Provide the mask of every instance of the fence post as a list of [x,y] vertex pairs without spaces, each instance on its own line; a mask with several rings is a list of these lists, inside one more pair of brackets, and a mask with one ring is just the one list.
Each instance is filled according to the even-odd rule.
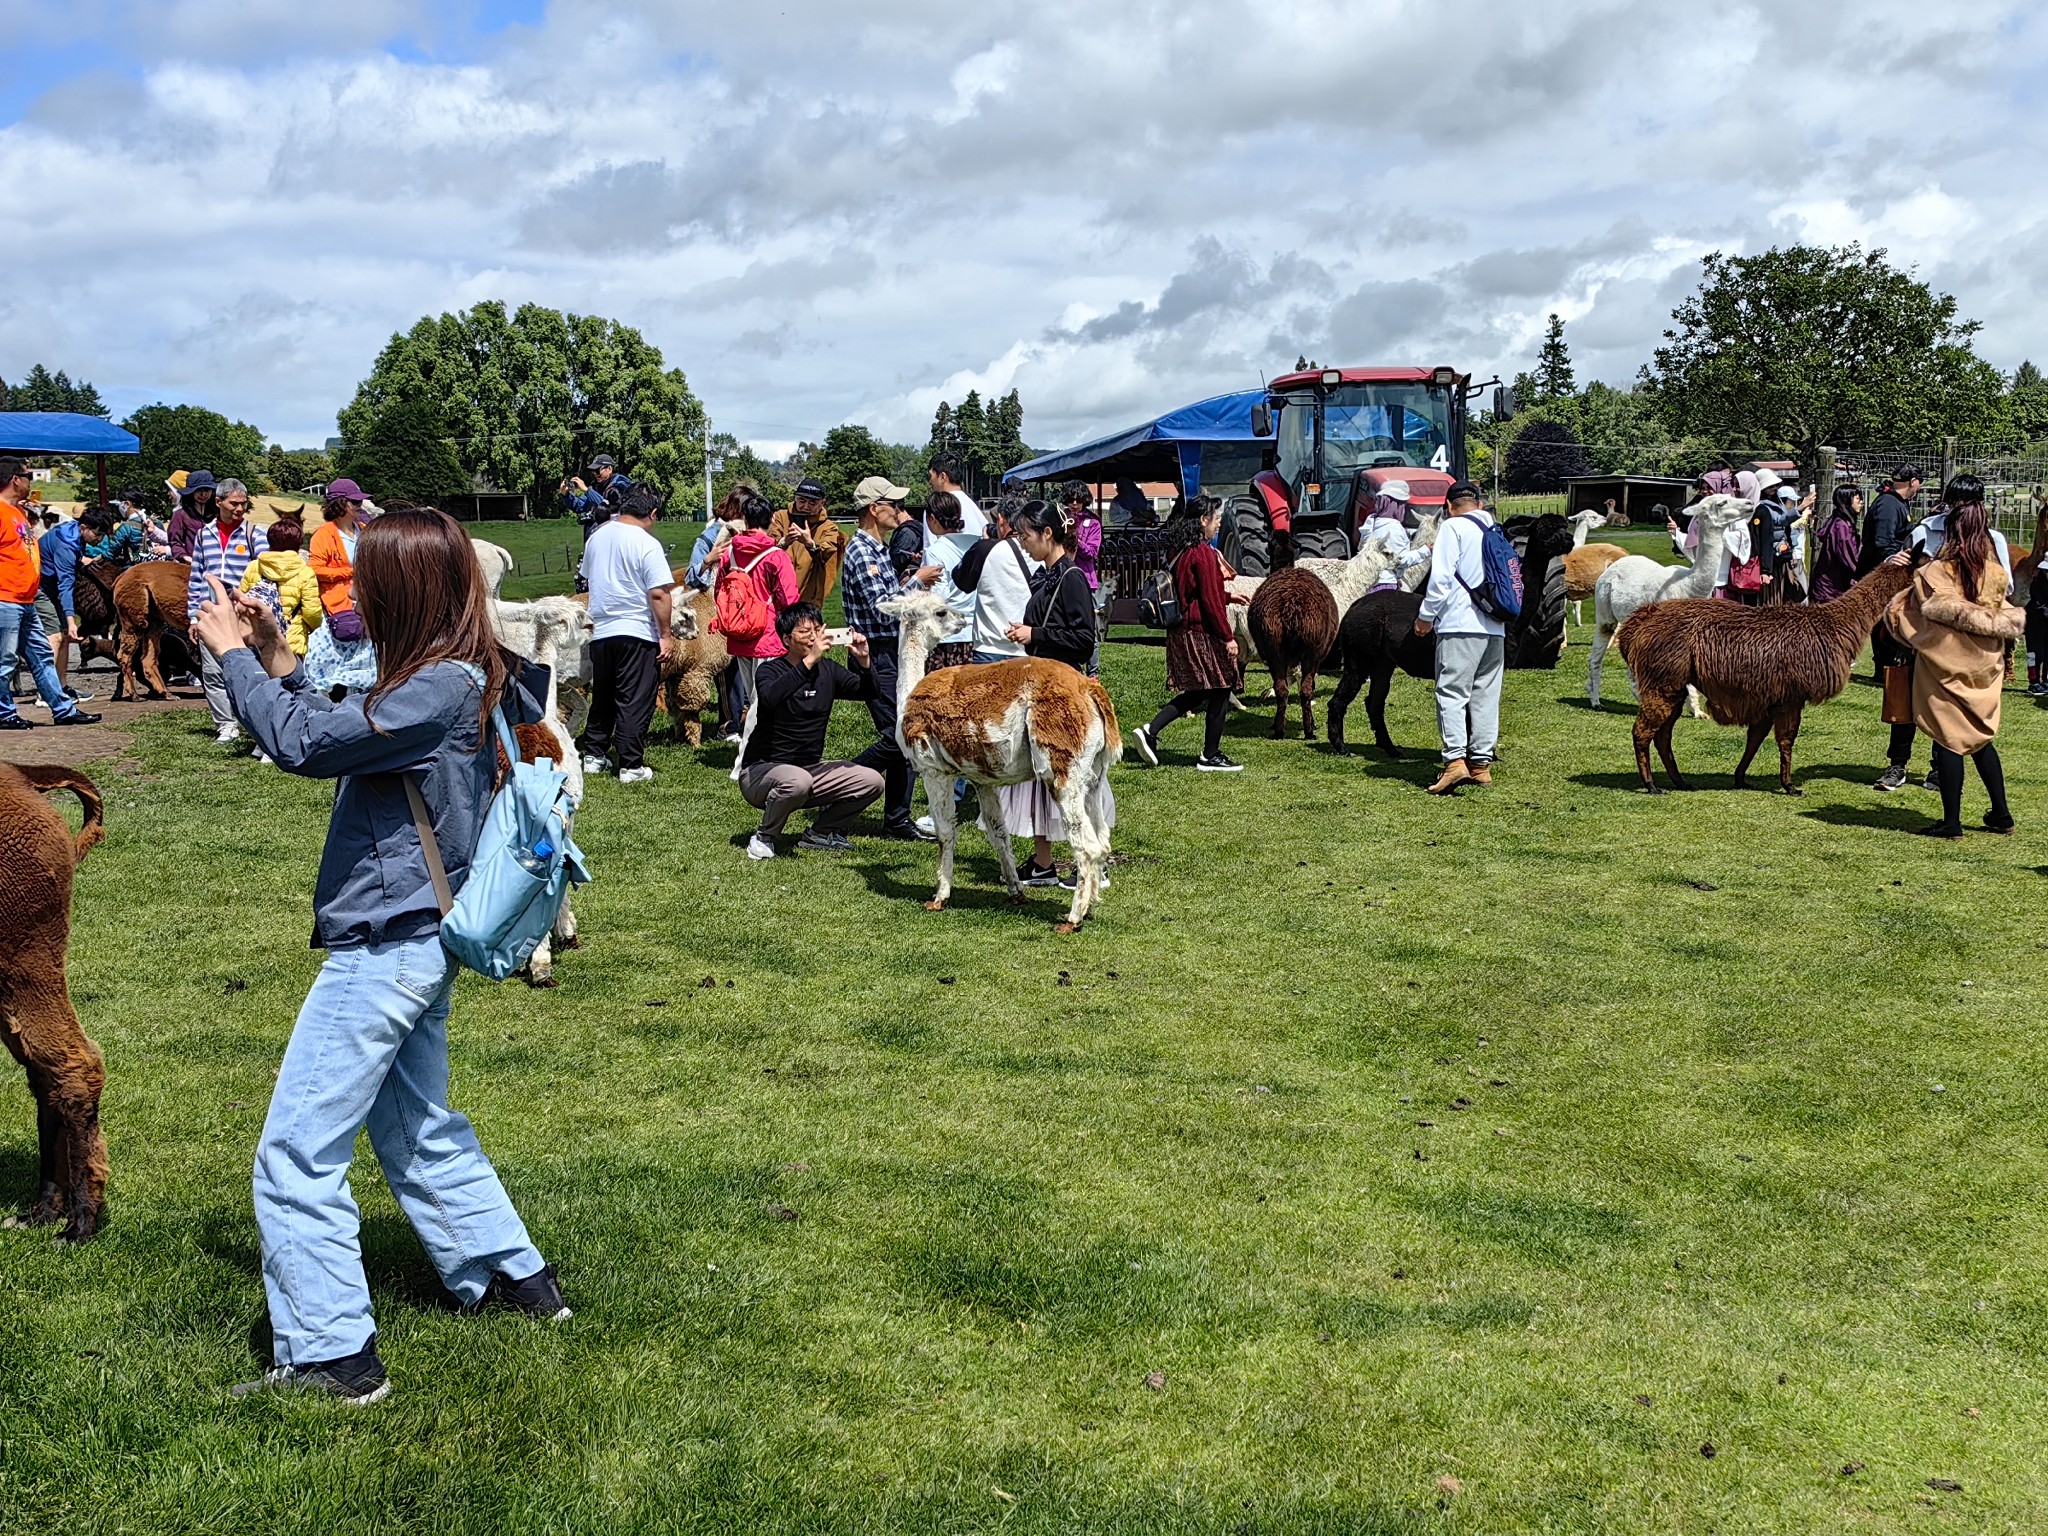
[[1956,472],[1957,440],[1953,435],[1942,439],[1942,456],[1940,480],[1936,488],[1937,501],[1941,492]]
[[1816,526],[1827,508],[1831,506],[1837,478],[1838,449],[1823,445],[1818,451],[1818,476],[1815,487],[1814,522]]

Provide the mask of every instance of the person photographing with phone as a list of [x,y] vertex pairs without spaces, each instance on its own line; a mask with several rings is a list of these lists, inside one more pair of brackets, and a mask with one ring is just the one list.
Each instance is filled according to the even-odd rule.
[[745,851],[751,860],[774,859],[788,816],[804,806],[813,810],[813,823],[797,846],[814,851],[840,852],[852,847],[845,831],[854,817],[884,793],[885,779],[881,770],[855,762],[822,760],[832,707],[840,699],[865,701],[876,697],[877,684],[866,637],[855,631],[846,637],[851,669],[828,658],[830,634],[816,605],[800,601],[778,612],[774,623],[783,653],[761,660],[756,673],[757,720],[741,756],[738,780],[744,800],[764,814]]

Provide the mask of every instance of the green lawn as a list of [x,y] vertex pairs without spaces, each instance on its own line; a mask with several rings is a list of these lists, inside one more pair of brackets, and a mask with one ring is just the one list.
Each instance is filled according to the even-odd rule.
[[[571,517],[522,521],[493,521],[468,524],[472,536],[504,547],[517,562],[514,574],[506,579],[501,595],[507,600],[518,601],[571,589],[575,564],[583,549],[580,527]],[[692,544],[704,523],[661,520],[655,525],[654,534],[679,567],[687,564]]]
[[[100,764],[111,833],[80,870],[72,967],[77,1006],[107,1052],[111,1225],[83,1251],[0,1230],[0,1528],[33,1531],[2026,1532],[2048,1526],[2048,1248],[2039,1037],[2048,716],[2012,698],[2004,746],[2022,832],[1949,846],[1911,837],[1933,797],[1870,792],[1884,737],[1867,683],[1809,717],[1797,758],[1805,799],[1729,790],[1739,735],[1682,721],[1677,750],[1699,793],[1635,795],[1625,686],[1613,668],[1606,713],[1584,709],[1579,645],[1556,674],[1511,673],[1497,786],[1442,803],[1420,793],[1430,765],[1266,740],[1263,714],[1233,720],[1238,777],[1194,774],[1195,723],[1174,728],[1165,771],[1119,770],[1116,882],[1084,934],[1055,937],[1062,893],[1004,906],[985,845],[967,844],[956,908],[929,915],[934,852],[862,841],[854,854],[749,865],[728,748],[657,747],[652,786],[595,785],[578,831],[597,871],[557,992],[459,983],[455,1089],[578,1312],[563,1328],[452,1317],[364,1148],[355,1183],[394,1397],[370,1411],[224,1397],[258,1366],[263,1313],[248,1169],[276,1063],[312,972],[307,900],[331,793],[214,749],[197,714],[149,719],[128,762]],[[32,1101],[18,1079],[0,1091],[0,1201],[24,1201],[35,1173]],[[1164,697],[1160,648],[1118,643],[1105,661],[1128,727]],[[1418,749],[1431,739],[1425,685],[1398,680],[1393,732]]]

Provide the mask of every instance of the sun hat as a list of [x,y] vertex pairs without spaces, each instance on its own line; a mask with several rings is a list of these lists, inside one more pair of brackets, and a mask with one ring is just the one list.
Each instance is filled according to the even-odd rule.
[[181,489],[188,494],[195,493],[201,490],[213,490],[217,489],[215,478],[211,472],[203,468],[192,472],[188,475]]
[[1405,479],[1389,479],[1380,485],[1378,494],[1403,502],[1409,501],[1411,496],[1411,488]]
[[1756,488],[1760,492],[1772,489],[1784,483],[1781,476],[1771,469],[1759,466],[1755,471]]
[[363,503],[367,499],[361,488],[353,479],[341,478],[328,483],[324,495],[326,500],[344,500],[356,503]]

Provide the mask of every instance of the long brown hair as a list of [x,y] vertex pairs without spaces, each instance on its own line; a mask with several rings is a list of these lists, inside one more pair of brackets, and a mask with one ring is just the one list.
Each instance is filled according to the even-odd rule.
[[[1978,602],[1979,579],[1987,564],[1996,560],[1995,547],[1989,533],[1986,510],[1980,487],[1974,498],[1953,500],[1946,517],[1944,540],[1938,559],[1953,564],[1966,601]],[[1952,481],[1949,490],[1953,496],[1960,487]]]
[[448,660],[468,663],[484,673],[479,729],[497,704],[512,673],[512,661],[493,632],[485,587],[469,536],[451,516],[430,507],[390,510],[363,529],[354,558],[353,599],[377,654],[379,677],[364,703],[367,716],[380,698],[431,665]]

